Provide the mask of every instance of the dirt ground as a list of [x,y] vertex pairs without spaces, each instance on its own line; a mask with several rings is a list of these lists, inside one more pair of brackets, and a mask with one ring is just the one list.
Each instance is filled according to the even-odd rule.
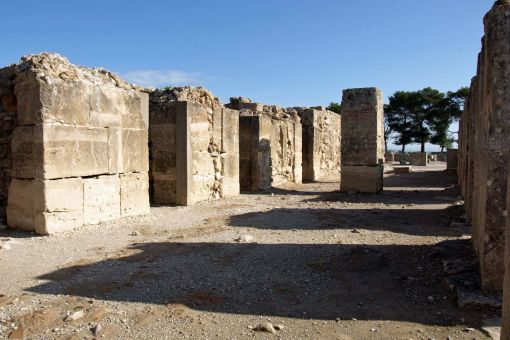
[[[245,338],[312,339],[487,339],[479,329],[481,320],[495,316],[495,312],[459,309],[453,296],[443,285],[442,259],[456,253],[459,244],[468,242],[469,230],[462,224],[450,222],[461,214],[453,178],[444,172],[444,167],[438,164],[407,174],[385,174],[385,191],[378,195],[352,195],[337,193],[338,183],[320,183],[286,186],[267,193],[246,194],[230,199],[203,203],[190,207],[152,207],[152,216],[87,227],[63,234],[45,237],[8,230],[0,231],[0,338],[21,339],[90,339],[94,337],[108,339],[241,339]],[[255,326],[269,322],[282,327],[273,334],[254,330]],[[84,314],[75,320],[64,320],[68,315],[77,316],[76,310]]]

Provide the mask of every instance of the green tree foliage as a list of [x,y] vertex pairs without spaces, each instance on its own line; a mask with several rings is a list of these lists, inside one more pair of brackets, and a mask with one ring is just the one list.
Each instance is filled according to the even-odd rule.
[[468,95],[469,90],[466,86],[454,92],[448,92],[440,102],[438,103],[429,117],[429,124],[433,133],[430,142],[441,147],[441,151],[452,146],[457,140],[456,136],[457,132],[451,132],[449,129],[453,122],[458,121],[464,109],[464,105]]
[[394,141],[398,145],[402,145],[402,152],[405,152],[405,148],[407,144],[417,143],[421,145],[421,152],[425,152],[425,145],[429,142],[438,145],[443,149],[449,147],[456,141],[453,134],[449,132],[449,128],[452,123],[459,119],[463,109],[465,100],[468,94],[468,88],[462,88],[454,92],[443,93],[435,89],[429,87],[418,91],[398,91],[389,98],[389,104],[385,105],[385,138],[389,138],[390,134],[395,133]]
[[341,104],[340,104],[336,102],[331,102],[327,109],[328,110],[335,112],[339,114],[341,113]]
[[389,99],[389,104],[385,105],[385,116],[388,128],[397,134],[394,139],[395,144],[402,146],[402,152],[405,152],[405,147],[413,142],[414,131],[415,131],[413,120],[413,115],[418,109],[420,100],[416,92],[396,91]]

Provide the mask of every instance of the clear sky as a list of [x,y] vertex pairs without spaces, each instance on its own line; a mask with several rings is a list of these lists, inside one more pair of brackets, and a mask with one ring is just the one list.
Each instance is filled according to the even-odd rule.
[[236,0],[142,1],[116,0],[88,0],[18,1],[0,0],[2,4],[2,22],[0,66],[17,62],[22,55],[49,51],[58,52],[76,64],[93,67],[102,66],[139,85],[159,87],[169,85],[198,85],[207,87],[225,103],[232,96],[244,96],[260,102],[285,106],[305,106],[326,105],[332,101],[340,101],[342,88],[379,86],[387,96],[398,90],[414,90],[430,86],[446,91],[468,85],[476,70],[476,61],[483,32],[482,19],[495,0]]

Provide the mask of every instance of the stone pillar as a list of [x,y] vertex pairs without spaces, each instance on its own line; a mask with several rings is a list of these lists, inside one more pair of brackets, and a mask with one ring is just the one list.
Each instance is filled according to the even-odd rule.
[[[503,301],[503,307],[502,328],[501,339],[506,340],[510,340],[510,215],[507,215],[506,232],[506,247],[504,263],[505,271]],[[507,198],[507,206],[510,206],[510,186],[509,188]]]
[[307,109],[301,113],[302,130],[303,168],[303,180],[308,181],[334,180],[338,181],[340,177],[340,165],[341,146],[340,144],[341,116],[334,112],[325,110]]
[[458,160],[458,149],[448,149],[447,152],[447,171],[452,173],[456,173],[457,172]]
[[416,153],[412,153],[409,155],[409,159],[410,165],[419,166],[427,166],[428,162],[428,157],[427,153],[424,153],[418,152]]
[[149,214],[148,175],[147,106],[147,94],[121,80],[115,75],[105,70],[90,69],[76,66],[57,54],[45,53],[23,57],[20,63],[0,70],[0,90],[1,104],[0,115],[9,118],[10,113],[16,113],[16,124],[10,136],[10,168],[0,190],[3,196],[5,186],[9,185],[6,213],[8,226],[14,228],[34,231],[39,234],[51,234],[90,224],[131,216]]
[[381,91],[376,88],[363,88],[359,89],[348,89],[343,91],[342,107],[341,146],[342,175],[341,182],[341,191],[350,192],[379,193],[383,188],[384,139],[384,127],[383,96]]

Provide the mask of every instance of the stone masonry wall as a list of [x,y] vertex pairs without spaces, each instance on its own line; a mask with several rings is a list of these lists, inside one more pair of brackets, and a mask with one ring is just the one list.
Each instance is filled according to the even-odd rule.
[[504,267],[503,262],[505,247],[505,226],[507,211],[506,201],[507,197],[508,165],[510,158],[510,145],[509,141],[510,127],[510,80],[507,76],[510,72],[510,5],[499,1],[484,18],[485,35],[482,41],[482,50],[479,56],[477,76],[472,79],[469,97],[461,120],[460,145],[457,168],[459,175],[459,184],[464,197],[467,216],[472,228],[474,247],[479,256],[482,284],[484,290],[501,291],[503,287]]
[[12,163],[11,140],[13,132],[18,123],[17,108],[17,102],[12,83],[16,76],[16,66],[11,66],[0,71],[0,174],[1,178],[0,185],[0,223],[6,224],[6,211],[9,187],[11,181]]
[[240,135],[242,140],[240,144],[240,181],[242,190],[251,190],[268,189],[272,186],[277,186],[287,182],[302,183],[302,158],[301,123],[296,109],[284,109],[279,107],[253,103],[249,99],[241,98],[232,98],[227,107],[240,111],[240,124],[241,128]]
[[341,116],[334,112],[326,110],[308,109],[304,109],[301,114],[302,130],[303,134],[302,138],[303,180],[310,181],[333,180],[339,181],[340,177],[341,157]]
[[356,192],[377,193],[381,191],[383,187],[384,140],[384,120],[382,92],[376,88],[363,88],[359,89],[348,89],[343,91],[342,104],[341,150],[342,169],[341,190],[345,192]]
[[2,160],[3,179],[0,193],[5,201],[5,189],[9,186],[6,211],[8,225],[13,228],[32,230],[40,234],[48,234],[123,217],[149,213],[148,187],[147,106],[147,96],[109,72],[101,69],[87,69],[70,64],[68,60],[56,54],[45,53],[22,58],[20,63],[0,70],[0,95],[2,99],[1,117],[4,123],[2,145],[4,149]]
[[174,204],[187,205],[208,199],[234,196],[239,194],[239,143],[238,139],[239,123],[239,116],[237,111],[222,107],[218,100],[208,91],[202,88],[177,87],[154,91],[150,95],[150,167],[153,202],[160,204]]

